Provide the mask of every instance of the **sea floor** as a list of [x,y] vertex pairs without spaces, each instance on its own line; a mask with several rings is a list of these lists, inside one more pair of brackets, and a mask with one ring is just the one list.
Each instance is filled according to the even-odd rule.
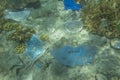
[[[19,23],[22,25],[32,27],[36,32],[36,37],[37,35],[40,40],[40,35],[42,34],[46,34],[49,36],[49,40],[44,42],[44,46],[46,50],[44,54],[40,57],[38,59],[36,62],[33,62],[25,53],[17,54],[15,50],[15,45],[18,43],[6,39],[9,33],[3,32],[0,35],[0,80],[120,80],[120,50],[117,50],[111,47],[110,43],[111,39],[94,34],[89,33],[84,27],[81,31],[80,31],[76,33],[70,33],[65,30],[64,26],[65,22],[70,21],[71,19],[71,12],[69,11],[64,10],[63,4],[62,1],[58,1],[48,0],[50,1],[44,0],[46,1],[43,1],[42,7],[38,9],[31,9],[31,13],[27,19]],[[96,53],[94,61],[85,65],[72,67],[66,66],[56,61],[49,51],[49,47],[51,49],[55,43],[59,43],[63,37],[64,38],[68,41],[64,41],[65,44],[76,46],[80,44],[87,43],[87,44],[96,46],[98,48],[98,52]],[[42,65],[42,67],[36,66],[37,63]],[[47,8],[44,6],[48,6]]]

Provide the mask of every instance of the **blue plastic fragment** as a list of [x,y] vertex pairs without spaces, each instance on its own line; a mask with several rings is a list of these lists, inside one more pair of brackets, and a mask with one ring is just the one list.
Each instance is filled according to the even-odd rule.
[[93,61],[95,55],[97,51],[97,48],[93,46],[87,45],[81,45],[77,47],[64,46],[60,48],[58,48],[52,51],[52,53],[51,53],[59,63],[69,66],[84,65],[92,61]]
[[73,0],[63,0],[64,6],[64,7],[66,10],[70,9],[74,11],[76,10],[80,10],[81,7],[82,9],[83,5],[82,4],[78,4]]
[[4,14],[5,12],[4,18],[7,19],[11,19],[19,22],[25,20],[30,14],[30,9],[25,9],[21,11],[14,11],[14,12],[9,10],[5,10],[5,11]]
[[45,49],[43,47],[43,42],[40,40],[39,40],[34,34],[31,38],[26,44],[25,54],[26,54],[33,60],[34,60],[39,57],[44,53]]

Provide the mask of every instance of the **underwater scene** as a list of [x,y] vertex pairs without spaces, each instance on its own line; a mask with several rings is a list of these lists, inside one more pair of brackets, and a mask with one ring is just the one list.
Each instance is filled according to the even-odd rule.
[[120,80],[120,0],[0,0],[0,80]]

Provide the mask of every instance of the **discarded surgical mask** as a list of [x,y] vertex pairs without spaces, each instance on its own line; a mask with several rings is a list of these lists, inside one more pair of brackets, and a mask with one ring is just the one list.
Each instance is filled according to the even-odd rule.
[[[82,19],[78,20],[78,16],[75,11],[78,10],[80,10],[83,6],[83,4],[78,4],[73,0],[63,0],[64,6],[66,10],[71,9],[73,11],[71,15],[69,17],[69,13],[67,16],[68,16],[68,20],[67,18],[65,25],[64,23],[65,29],[66,31],[71,33],[75,33],[81,31],[83,26],[83,24]],[[72,20],[70,22],[69,19],[71,16]]]
[[7,19],[11,19],[19,22],[26,19],[30,14],[30,9],[24,9],[19,11],[15,11],[5,10],[4,13],[4,18]]
[[83,27],[83,23],[82,20],[71,20],[73,21],[66,22],[64,25],[66,31],[70,33],[76,33],[81,31]]
[[83,6],[82,4],[78,4],[73,0],[63,0],[64,6],[66,10],[70,9],[74,11],[76,10],[80,10]]
[[45,51],[45,49],[43,47],[43,42],[40,40],[39,40],[34,34],[31,38],[26,44],[25,54],[27,54],[30,58],[30,59],[34,61],[35,60],[39,58],[41,56],[42,56]]
[[63,47],[52,50],[52,52],[51,53],[58,62],[67,66],[71,66],[72,67],[78,65],[84,65],[88,63],[93,61],[94,57],[97,52],[97,48],[93,46],[87,45],[83,45],[85,44],[81,45],[77,47],[63,46]]

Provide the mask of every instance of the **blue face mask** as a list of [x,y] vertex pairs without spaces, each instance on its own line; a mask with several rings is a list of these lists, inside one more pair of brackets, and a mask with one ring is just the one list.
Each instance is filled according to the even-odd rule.
[[76,10],[80,10],[81,7],[82,9],[83,5],[82,4],[78,4],[73,0],[63,0],[65,9],[67,10],[70,9],[74,11]]
[[52,50],[51,54],[52,54],[57,61],[62,64],[65,65],[73,67],[79,65],[84,65],[88,63],[93,61],[94,59],[95,54],[96,54],[98,49],[96,48],[98,47],[83,44],[82,45],[75,47],[65,46]]

